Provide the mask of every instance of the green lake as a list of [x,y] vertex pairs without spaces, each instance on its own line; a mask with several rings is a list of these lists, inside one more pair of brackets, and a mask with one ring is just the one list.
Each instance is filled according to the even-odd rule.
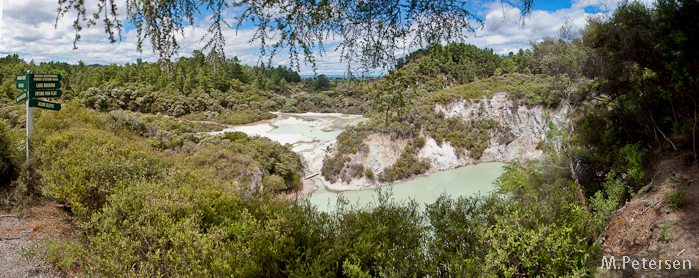
[[[331,114],[319,113],[287,114],[281,113],[280,117],[268,123],[262,123],[255,125],[239,126],[229,130],[241,131],[253,135],[258,135],[266,137],[284,144],[291,144],[294,151],[300,154],[308,168],[306,174],[319,173],[325,153],[329,146],[346,127],[356,125],[369,119],[357,115]],[[419,204],[432,203],[444,192],[454,198],[461,196],[470,196],[476,194],[486,194],[493,190],[493,182],[502,174],[504,163],[482,163],[475,165],[469,165],[455,169],[437,172],[430,175],[399,183],[389,186],[395,200],[402,200],[415,199]],[[315,177],[314,180],[317,190],[307,197],[311,203],[323,211],[334,210],[338,196],[344,196],[353,204],[361,206],[375,201],[377,197],[376,189],[371,189],[338,193],[327,191],[322,181]]]
[[[503,172],[504,163],[484,163],[473,165],[469,165],[455,169],[437,172],[427,176],[392,185],[393,199],[399,200],[415,199],[419,204],[433,203],[443,192],[455,198],[461,196],[468,196],[479,194],[485,195],[494,189],[493,183]],[[352,204],[363,205],[376,201],[377,194],[375,189],[356,191],[348,191],[340,193],[329,192],[325,190],[321,181],[316,179],[316,185],[320,188],[308,197],[313,205],[317,206],[320,211],[330,211],[334,209],[336,205],[337,198],[341,195],[347,198]]]

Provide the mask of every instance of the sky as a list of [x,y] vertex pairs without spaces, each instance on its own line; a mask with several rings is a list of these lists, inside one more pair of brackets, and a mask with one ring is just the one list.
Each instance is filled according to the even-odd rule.
[[[57,18],[58,0],[0,0],[0,56],[16,53],[27,61],[42,62],[57,61],[75,64],[82,60],[85,64],[118,64],[133,63],[139,58],[145,61],[155,62],[158,58],[148,43],[144,43],[142,54],[137,51],[137,35],[132,26],[127,26],[121,40],[111,45],[101,26],[83,29],[77,50],[72,48],[75,34],[72,23],[75,19],[75,13]],[[609,15],[617,6],[617,0],[577,0],[567,1],[535,0],[531,15],[522,20],[518,6],[518,1],[477,1],[476,15],[483,20],[483,25],[473,33],[468,33],[465,42],[483,48],[490,48],[499,54],[505,55],[523,48],[530,48],[530,41],[536,41],[548,36],[557,37],[559,28],[568,21],[578,28],[583,28],[587,17],[597,15]],[[225,52],[227,57],[237,56],[243,63],[251,65],[259,63],[259,44],[248,42],[254,33],[254,29],[246,28],[241,30],[227,29],[223,31],[226,41]],[[200,40],[205,33],[208,26],[204,15],[203,20],[185,28],[185,35],[177,40],[182,44],[178,56],[189,57],[194,50],[200,49],[205,45]],[[340,54],[329,47],[326,54],[317,60],[317,74],[344,75],[347,66],[339,61]],[[273,61],[273,65],[289,65],[289,57],[280,53]],[[299,72],[303,75],[313,75],[312,66],[302,64]],[[124,22],[125,0],[117,0],[122,21]],[[96,7],[95,0],[85,0],[90,15]],[[231,18],[236,15],[234,10],[225,15]],[[406,54],[415,49],[405,49]]]

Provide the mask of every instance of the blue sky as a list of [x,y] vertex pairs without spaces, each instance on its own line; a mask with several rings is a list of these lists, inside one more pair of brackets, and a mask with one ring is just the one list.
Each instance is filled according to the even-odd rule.
[[[157,61],[158,56],[152,52],[150,44],[145,44],[143,53],[136,52],[136,36],[134,28],[127,28],[121,41],[111,45],[101,26],[83,30],[77,50],[73,50],[73,40],[75,33],[71,26],[75,15],[71,14],[59,19],[55,27],[56,19],[57,0],[0,0],[0,55],[4,56],[13,53],[19,53],[23,59],[37,62],[62,61],[74,64],[81,60],[88,64],[122,64],[135,62],[138,57],[146,61]],[[473,1],[478,4],[476,14],[484,21],[484,25],[474,33],[467,34],[466,42],[481,47],[488,47],[500,54],[515,52],[521,48],[529,48],[530,41],[537,41],[546,36],[557,36],[557,31],[567,20],[582,29],[588,16],[609,14],[617,5],[617,0],[591,0],[551,1],[535,0],[531,15],[524,19],[524,24],[520,24],[519,0],[501,2],[497,1]],[[237,32],[233,30],[225,30],[226,42],[225,52],[228,57],[236,56],[246,64],[256,64],[259,60],[259,44],[248,44],[255,30],[247,28]],[[184,36],[178,39],[181,45],[179,56],[190,56],[193,50],[202,48],[203,44],[200,40],[206,30],[206,19],[186,28]],[[328,47],[328,51],[324,57],[318,59],[318,74],[342,75],[347,66],[340,63],[339,54]],[[289,56],[281,54],[273,60],[273,65],[289,65]],[[302,65],[301,74],[313,74],[311,67]],[[95,5],[95,0],[86,0],[89,14]],[[121,11],[125,12],[124,0],[117,0]],[[405,49],[406,53],[415,49]],[[232,17],[234,12],[227,14]]]

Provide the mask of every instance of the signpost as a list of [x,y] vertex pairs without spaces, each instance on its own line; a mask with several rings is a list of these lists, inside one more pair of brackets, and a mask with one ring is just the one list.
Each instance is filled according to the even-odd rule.
[[33,130],[33,107],[58,111],[61,109],[61,104],[35,99],[39,97],[60,97],[62,93],[60,89],[61,85],[60,81],[63,77],[59,74],[33,74],[31,70],[24,74],[16,75],[16,89],[26,90],[14,98],[17,103],[27,100],[26,127],[27,134],[26,145],[27,164],[30,160],[29,153],[29,140],[31,137]]
[[63,77],[59,74],[34,74],[33,79],[34,82],[59,82],[62,78]]
[[16,89],[28,89],[28,74],[21,74],[16,76]]
[[32,74],[30,70],[28,73],[16,75],[16,89],[26,90],[15,98],[17,103],[28,99],[27,106],[27,126],[28,136],[31,135],[32,124],[30,120],[32,114],[31,107],[43,108],[58,111],[60,110],[60,105],[61,104],[37,100],[34,98],[50,98],[59,97],[62,95],[61,86],[60,82],[63,77],[59,74]]
[[16,96],[15,100],[16,98],[16,103],[19,103],[27,99],[28,95],[28,93],[29,92],[25,91],[24,92],[17,96]]
[[31,98],[33,99],[29,99],[29,106],[32,107],[42,108],[57,111],[59,111],[61,108],[60,104],[51,102],[43,101],[35,99]]
[[31,98],[42,97],[59,97],[62,95],[62,91],[60,90],[54,90],[40,91],[36,90],[31,96]]
[[31,83],[33,85],[35,90],[39,91],[40,90],[53,90],[61,88],[61,83],[59,82],[39,82],[35,81]]

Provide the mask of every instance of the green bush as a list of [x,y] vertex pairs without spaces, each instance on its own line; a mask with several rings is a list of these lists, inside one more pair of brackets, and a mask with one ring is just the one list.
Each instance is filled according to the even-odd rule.
[[622,159],[619,163],[622,169],[625,169],[629,180],[634,184],[642,184],[644,177],[645,179],[644,161],[646,153],[643,149],[642,150],[639,142],[635,144],[628,144],[623,147],[619,152],[622,158]]
[[662,229],[661,233],[661,237],[660,239],[665,242],[667,242],[671,241],[673,237],[671,232],[669,231],[670,225],[664,222],[660,222],[662,223],[659,223],[659,227]]
[[0,188],[8,185],[19,176],[20,170],[20,154],[17,148],[17,144],[13,139],[11,135],[11,129],[4,119],[0,119]]
[[622,204],[627,197],[632,197],[633,190],[624,182],[622,178],[617,175],[615,171],[610,171],[605,178],[605,182],[603,185],[603,189],[596,192],[590,199],[590,203],[594,211],[594,215],[593,222],[594,228],[601,232],[606,227],[608,218],[614,210],[615,211]]
[[413,151],[410,150],[410,147],[406,147],[406,149],[394,164],[384,169],[383,172],[378,175],[378,179],[383,182],[390,182],[409,178],[415,175],[419,175],[424,173],[430,169],[430,165],[429,162],[422,160],[418,160]]
[[346,275],[355,277],[516,277],[521,274],[529,276],[580,277],[594,269],[591,258],[598,250],[588,244],[587,219],[582,207],[574,202],[574,195],[556,185],[538,184],[542,180],[534,166],[509,165],[499,182],[501,191],[492,196],[451,199],[444,195],[423,210],[415,201],[398,202],[391,198],[390,191],[379,190],[376,202],[363,207],[350,206],[348,200],[340,198],[337,209],[330,213],[319,212],[307,201],[296,202],[264,191],[246,192],[210,178],[210,173],[188,171],[186,167],[172,169],[165,179],[127,179],[120,181],[119,190],[108,196],[104,206],[86,219],[79,219],[78,227],[84,231],[80,244],[61,242],[50,244],[47,257],[58,267],[80,269],[88,276],[245,277],[334,277]]
[[138,116],[134,113],[129,111],[111,111],[108,115],[107,122],[107,126],[108,130],[112,132],[117,133],[123,130],[127,130],[134,133],[138,135],[142,135],[147,131],[145,121]]
[[519,273],[533,277],[539,276],[556,277],[583,277],[595,267],[593,258],[599,251],[598,247],[588,243],[593,241],[596,231],[589,228],[590,216],[577,198],[576,193],[570,186],[571,182],[569,174],[556,168],[535,163],[520,165],[513,163],[505,167],[505,172],[496,182],[498,199],[488,200],[494,204],[486,203],[488,222],[484,241],[493,244],[486,257],[484,272],[494,272],[498,276],[511,277]]
[[683,204],[684,198],[686,195],[685,191],[677,190],[668,195],[667,199],[670,206],[675,209],[679,209],[681,208]]
[[248,135],[242,132],[232,131],[234,132],[226,132],[224,133],[224,137],[229,140],[236,142],[241,141],[248,140]]
[[[118,181],[145,179],[160,179],[172,172],[184,171],[193,175],[206,176],[210,179],[233,187],[268,188],[273,191],[297,189],[300,184],[302,165],[299,155],[281,145],[266,138],[244,136],[236,133],[213,136],[189,133],[197,130],[191,123],[174,119],[147,117],[149,134],[155,133],[152,140],[139,136],[146,122],[129,112],[112,113],[104,119],[104,114],[88,110],[75,103],[69,103],[63,110],[48,117],[40,117],[37,123],[37,155],[39,159],[39,172],[43,177],[43,193],[71,205],[77,217],[86,217],[103,207],[108,196],[126,185]],[[105,129],[119,130],[117,135]],[[169,148],[170,152],[159,152]],[[107,122],[106,127],[99,123]]]
[[74,211],[78,217],[87,216],[104,205],[107,196],[115,191],[121,190],[119,181],[126,179],[141,178],[154,178],[160,175],[160,171],[162,158],[149,152],[145,144],[140,144],[141,140],[130,140],[104,131],[84,128],[71,128],[59,133],[55,133],[46,137],[46,142],[35,151],[39,154],[40,171],[45,185],[43,190],[46,195],[53,197],[72,206]]
[[325,158],[321,171],[325,179],[331,182],[335,182],[338,180],[339,176],[338,176],[342,171],[347,163],[351,161],[349,157],[341,155],[336,155]]

